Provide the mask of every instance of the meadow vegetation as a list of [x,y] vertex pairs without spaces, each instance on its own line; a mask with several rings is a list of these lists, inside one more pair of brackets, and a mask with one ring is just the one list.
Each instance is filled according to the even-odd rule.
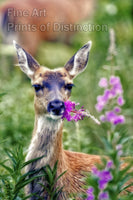
[[[95,13],[93,18],[88,21],[83,22],[96,25],[107,25],[107,30],[80,32],[78,33],[72,38],[70,46],[60,43],[55,43],[43,42],[38,50],[36,57],[40,64],[52,68],[63,66],[76,51],[85,43],[89,40],[92,40],[92,48],[90,54],[88,65],[86,70],[74,80],[75,87],[73,88],[71,100],[77,102],[78,102],[91,112],[95,117],[99,118],[99,113],[96,111],[95,106],[97,102],[96,98],[103,90],[97,86],[101,77],[105,77],[109,78],[111,74],[110,69],[106,66],[116,66],[115,75],[120,77],[124,92],[123,92],[125,103],[122,109],[122,113],[125,117],[125,124],[117,126],[115,131],[120,133],[126,141],[123,146],[123,156],[132,156],[133,150],[133,139],[132,135],[133,125],[133,105],[132,101],[133,95],[133,77],[133,58],[132,54],[133,50],[133,5],[132,0],[121,1],[119,0],[103,0],[98,2]],[[17,148],[22,148],[23,153],[18,153],[18,158],[24,162],[24,158],[28,146],[30,142],[32,132],[34,124],[34,107],[33,103],[34,99],[34,92],[29,79],[21,72],[19,68],[13,65],[17,63],[14,57],[16,56],[14,48],[2,44],[2,38],[0,38],[0,61],[1,65],[0,70],[0,158],[1,162],[12,157],[12,151]],[[101,138],[106,137],[110,126],[109,123],[103,123],[99,126],[89,119],[79,120],[79,123],[65,121],[64,124],[64,133],[63,133],[64,147],[66,149],[88,153],[105,155],[109,151],[105,151],[105,146],[104,142]],[[116,36],[116,50],[117,54],[111,62],[107,60],[109,44],[110,44],[109,33],[110,27],[114,29]],[[1,165],[0,170],[1,177],[8,176],[8,170],[5,170]],[[19,199],[24,198],[23,193],[20,193]],[[22,175],[19,170],[18,176]],[[0,197],[0,199],[4,200],[4,197]],[[2,190],[0,185],[0,194]],[[6,177],[10,181],[10,177]],[[1,185],[7,183],[0,183]]]

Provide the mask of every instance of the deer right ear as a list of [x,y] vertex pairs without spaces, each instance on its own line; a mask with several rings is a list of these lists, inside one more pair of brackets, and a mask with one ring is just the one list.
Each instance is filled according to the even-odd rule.
[[73,57],[67,62],[65,66],[64,66],[67,71],[72,79],[74,78],[80,73],[84,71],[87,65],[87,64],[89,57],[89,53],[91,48],[92,42],[90,41],[87,43],[75,53]]
[[35,72],[40,66],[36,60],[28,53],[19,45],[15,42],[17,41],[13,41],[13,43],[17,53],[19,64],[20,67],[23,72],[31,79],[32,79]]

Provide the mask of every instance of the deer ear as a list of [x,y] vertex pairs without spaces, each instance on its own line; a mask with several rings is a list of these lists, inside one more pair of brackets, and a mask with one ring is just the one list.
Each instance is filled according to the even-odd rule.
[[65,67],[65,68],[68,72],[71,78],[74,78],[86,68],[89,56],[89,54],[91,47],[92,42],[90,40],[88,43],[84,45],[81,49],[79,49],[75,55],[68,61],[64,67]]
[[20,67],[23,72],[31,79],[33,78],[35,72],[40,66],[36,60],[29,54],[19,45],[15,42],[17,41],[13,41],[13,43],[17,53],[19,64]]

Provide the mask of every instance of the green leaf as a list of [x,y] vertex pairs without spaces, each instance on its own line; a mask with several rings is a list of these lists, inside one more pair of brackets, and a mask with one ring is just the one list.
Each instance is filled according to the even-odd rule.
[[8,156],[14,165],[15,167],[16,163],[16,158],[15,160],[16,157],[14,153],[10,150],[8,149],[9,150],[5,149],[5,151]]
[[38,175],[30,178],[22,183],[23,184],[16,185],[16,187],[14,191],[14,194],[18,193],[20,189],[24,188],[26,185],[30,183],[34,180],[38,178],[43,177],[43,174],[39,175]]
[[23,175],[19,177],[16,183],[17,186],[21,185],[20,184],[24,183],[24,182],[28,175],[29,176],[39,173],[37,172],[40,172],[40,170],[35,170],[37,171],[32,171],[28,172]]
[[[60,189],[58,187],[57,190],[55,190],[54,198],[57,199],[60,194],[62,191],[63,190],[64,186],[62,187]],[[59,189],[59,190],[58,189]]]
[[45,157],[45,155],[44,155],[40,157],[39,157],[29,160],[23,164],[21,168],[23,168],[31,163],[35,162],[36,161]]
[[[131,183],[122,188],[120,192],[124,191],[128,188],[132,186],[133,186],[133,183]],[[132,194],[133,196],[133,193]]]
[[[120,177],[126,176],[125,175],[125,173],[126,175],[131,168],[133,166],[129,164],[130,165],[126,165],[128,166],[126,167],[120,171]],[[130,172],[129,171],[129,173],[130,173]]]
[[2,163],[0,163],[1,166],[5,169],[11,174],[13,173],[13,172],[12,168],[9,167]]
[[0,97],[1,97],[7,94],[6,92],[2,92],[4,93],[0,93]]
[[48,176],[48,180],[47,180],[50,185],[52,185],[53,181],[53,176],[52,171],[49,165],[47,165],[46,168],[46,172]]
[[59,175],[55,181],[55,184],[67,171],[68,170],[65,171]]
[[56,161],[56,162],[53,169],[52,174],[53,172],[53,179],[55,179],[57,171],[58,163],[58,161]]
[[49,187],[41,183],[37,183],[40,185],[49,193],[47,194],[51,194],[51,190],[48,188]]

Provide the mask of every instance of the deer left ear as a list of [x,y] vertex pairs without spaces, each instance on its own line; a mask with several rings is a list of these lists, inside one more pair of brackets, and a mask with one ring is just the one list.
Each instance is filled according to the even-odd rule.
[[79,49],[75,55],[68,61],[64,67],[65,67],[65,68],[68,72],[71,78],[74,78],[86,68],[89,56],[89,54],[91,47],[92,43],[90,40],[88,43],[84,45],[81,49]]
[[33,78],[35,72],[40,66],[36,60],[28,53],[19,45],[15,42],[17,41],[13,41],[13,43],[17,53],[19,64],[20,67],[23,72],[31,79]]

